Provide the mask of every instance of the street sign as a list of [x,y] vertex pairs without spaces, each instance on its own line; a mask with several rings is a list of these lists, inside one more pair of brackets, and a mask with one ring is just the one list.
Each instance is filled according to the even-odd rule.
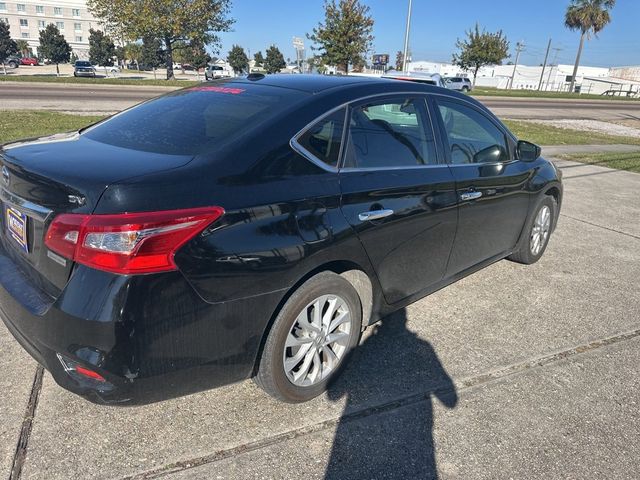
[[296,50],[304,50],[304,42],[302,38],[298,37],[293,37],[293,45]]

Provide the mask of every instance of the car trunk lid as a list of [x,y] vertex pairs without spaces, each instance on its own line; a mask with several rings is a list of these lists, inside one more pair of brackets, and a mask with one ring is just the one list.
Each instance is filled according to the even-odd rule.
[[9,144],[0,149],[0,167],[2,174],[0,181],[0,197],[2,212],[0,239],[3,252],[42,290],[54,298],[58,296],[66,284],[74,264],[51,251],[45,247],[44,239],[48,227],[55,216],[62,213],[92,213],[106,188],[116,182],[169,169],[178,168],[188,163],[193,157],[189,155],[170,155],[132,150],[94,141],[79,134],[64,134]]

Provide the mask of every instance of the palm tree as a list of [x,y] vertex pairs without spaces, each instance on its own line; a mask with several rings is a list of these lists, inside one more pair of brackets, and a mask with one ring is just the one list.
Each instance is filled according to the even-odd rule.
[[22,57],[25,57],[29,55],[30,48],[27,41],[22,39],[18,39],[20,40],[16,40],[16,43],[18,50]]
[[573,73],[569,91],[573,93],[585,39],[590,39],[592,34],[597,37],[597,35],[611,20],[609,11],[615,6],[615,0],[571,0],[565,15],[565,26],[571,30],[577,30],[581,32],[580,42]]

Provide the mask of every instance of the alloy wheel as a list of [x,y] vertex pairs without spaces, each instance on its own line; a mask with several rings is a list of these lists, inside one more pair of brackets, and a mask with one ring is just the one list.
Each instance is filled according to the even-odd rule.
[[530,248],[531,252],[535,257],[539,254],[546,244],[549,234],[551,222],[551,209],[545,204],[539,211],[535,218],[530,241]]
[[324,380],[336,370],[347,351],[352,332],[352,315],[346,301],[337,295],[323,295],[310,302],[297,316],[287,336],[283,356],[284,369],[287,377],[294,385],[308,387],[316,384]]

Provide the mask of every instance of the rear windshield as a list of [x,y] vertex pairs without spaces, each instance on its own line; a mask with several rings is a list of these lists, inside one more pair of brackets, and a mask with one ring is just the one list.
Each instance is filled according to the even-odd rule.
[[86,67],[91,66],[91,63],[88,61],[76,61],[75,66],[80,67]]
[[193,155],[214,149],[216,145],[225,142],[286,110],[308,94],[298,91],[251,84],[226,84],[216,83],[194,87],[163,96],[115,116],[89,129],[83,134],[96,141],[130,149],[180,155]]

